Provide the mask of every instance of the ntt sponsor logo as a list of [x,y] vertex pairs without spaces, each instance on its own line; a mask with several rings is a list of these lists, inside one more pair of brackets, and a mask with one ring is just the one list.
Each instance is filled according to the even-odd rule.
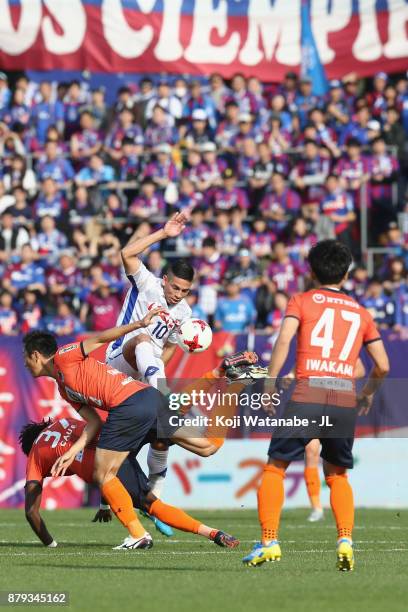
[[326,297],[322,294],[316,293],[314,294],[313,294],[312,298],[315,303],[320,304],[324,303],[326,301]]

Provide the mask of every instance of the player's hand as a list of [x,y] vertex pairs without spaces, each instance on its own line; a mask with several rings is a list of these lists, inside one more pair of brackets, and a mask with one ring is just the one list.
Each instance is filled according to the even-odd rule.
[[75,458],[75,454],[69,451],[57,459],[57,461],[53,465],[51,469],[51,474],[53,477],[64,476],[67,470],[73,462]]
[[374,395],[366,396],[368,395],[358,395],[357,400],[358,416],[364,416],[368,415],[371,409],[374,397]]
[[276,407],[273,403],[272,396],[279,391],[276,385],[276,379],[272,378],[266,378],[264,382],[263,394],[268,394],[270,399],[269,403],[262,402],[262,407],[265,412],[269,415],[274,416],[276,413]]
[[176,237],[181,234],[185,227],[188,218],[186,214],[179,212],[173,215],[167,222],[164,226],[164,231],[167,237]]
[[113,521],[112,520],[112,513],[110,509],[99,509],[92,520],[93,523],[97,522],[101,523],[105,523]]
[[141,327],[148,327],[150,324],[153,318],[157,316],[162,312],[166,312],[164,308],[162,307],[158,307],[151,309],[140,321]]

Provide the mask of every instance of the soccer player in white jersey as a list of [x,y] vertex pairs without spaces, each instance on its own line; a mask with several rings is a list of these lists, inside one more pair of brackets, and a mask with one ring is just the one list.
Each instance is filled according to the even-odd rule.
[[[178,326],[192,315],[191,310],[184,298],[188,295],[194,278],[194,269],[187,261],[177,261],[170,264],[167,274],[160,278],[155,277],[145,266],[139,257],[142,252],[155,243],[170,237],[177,237],[183,230],[188,217],[182,213],[176,213],[167,222],[163,228],[145,237],[130,240],[121,252],[124,268],[131,284],[126,296],[122,309],[117,321],[118,326],[141,320],[151,308],[162,306],[166,312],[159,317],[155,317],[152,322],[141,334],[133,332],[110,344],[107,350],[106,362],[116,369],[135,378],[141,379],[157,388],[160,380],[165,381],[165,367],[176,349],[176,335]],[[159,497],[166,470],[168,450],[160,442],[149,448],[148,456],[149,482],[155,495]]]

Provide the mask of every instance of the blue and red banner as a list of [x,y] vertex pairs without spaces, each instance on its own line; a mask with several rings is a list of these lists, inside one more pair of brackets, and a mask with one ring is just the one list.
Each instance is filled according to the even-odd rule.
[[[257,76],[266,81],[279,81],[288,70],[299,70],[302,57],[301,32],[301,0],[0,0],[0,65],[1,69],[62,70],[89,70],[93,72],[163,72],[202,74],[218,71],[227,77],[237,71]],[[406,70],[408,53],[408,3],[403,0],[310,0],[311,27],[320,59],[329,78],[339,78],[352,70],[365,77],[379,70],[390,72]]]

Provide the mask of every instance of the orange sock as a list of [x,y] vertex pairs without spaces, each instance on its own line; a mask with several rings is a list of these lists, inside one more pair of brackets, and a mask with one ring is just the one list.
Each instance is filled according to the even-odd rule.
[[103,496],[109,504],[112,510],[120,522],[128,529],[130,534],[135,538],[141,537],[146,531],[140,522],[135,513],[132,500],[126,489],[118,478],[116,476],[100,487]]
[[354,523],[354,506],[353,493],[346,474],[332,475],[326,477],[326,482],[330,489],[330,501],[332,510],[336,521],[338,537],[352,538],[352,531]]
[[313,508],[321,508],[320,495],[320,491],[321,487],[320,482],[319,471],[317,467],[305,467],[304,474],[304,478],[307,489],[308,494],[311,504]]
[[285,470],[271,465],[265,465],[261,482],[258,492],[258,515],[262,530],[262,541],[264,544],[277,539],[281,512],[284,501],[284,487],[283,482],[285,475]]
[[198,533],[201,522],[195,519],[180,509],[164,503],[161,500],[157,499],[150,505],[149,513],[165,523],[175,528],[180,530],[197,534]]

